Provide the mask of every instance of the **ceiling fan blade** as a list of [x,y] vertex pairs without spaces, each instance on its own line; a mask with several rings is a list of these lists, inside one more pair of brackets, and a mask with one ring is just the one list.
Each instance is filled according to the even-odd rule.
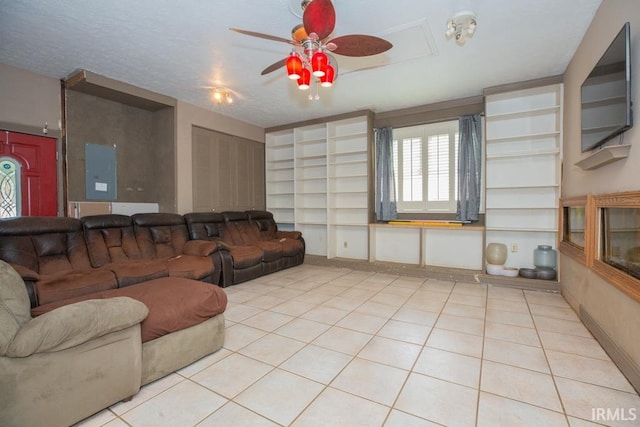
[[331,1],[329,0],[314,0],[306,6],[303,15],[303,23],[307,34],[316,33],[321,41],[323,40],[331,34],[335,27],[335,21],[336,19],[335,10]]
[[283,37],[274,36],[257,32],[245,30],[234,28],[228,28],[232,31],[242,34],[269,40],[281,42],[289,44],[296,44],[293,40],[282,38]]
[[337,46],[333,51],[334,54],[353,57],[360,57],[374,55],[382,53],[390,49],[393,45],[389,42],[383,39],[374,36],[353,34],[355,35],[350,35],[342,36],[332,39],[331,42]]
[[278,61],[270,65],[264,69],[261,73],[261,75],[265,75],[277,70],[278,69],[286,65],[287,57],[283,59]]

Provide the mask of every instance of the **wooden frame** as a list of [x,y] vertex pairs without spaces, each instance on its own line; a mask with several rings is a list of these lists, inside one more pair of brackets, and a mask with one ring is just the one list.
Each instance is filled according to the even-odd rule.
[[[594,238],[595,234],[593,229],[594,225],[594,209],[590,206],[594,203],[591,195],[566,198],[561,199],[559,204],[558,227],[558,248],[562,254],[569,256],[584,266],[591,267],[593,259],[593,254]],[[584,247],[580,247],[572,243],[565,239],[565,231],[564,227],[565,215],[565,208],[570,207],[585,207],[585,242]]]
[[602,231],[600,225],[601,209],[606,208],[640,208],[640,191],[626,192],[591,196],[592,204],[588,209],[591,213],[591,227],[589,233],[593,242],[589,251],[586,251],[587,260],[591,259],[592,263],[590,266],[594,272],[607,281],[635,300],[640,302],[640,280],[635,278],[612,266],[600,260],[599,239]]

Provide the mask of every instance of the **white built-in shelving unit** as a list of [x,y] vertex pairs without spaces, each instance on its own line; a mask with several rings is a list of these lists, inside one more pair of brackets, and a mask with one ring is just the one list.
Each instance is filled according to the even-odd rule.
[[318,255],[327,255],[327,166],[326,139],[327,135],[326,124],[323,123],[294,129],[294,148],[295,190],[294,204],[295,218],[295,229],[302,232],[306,243],[307,253]]
[[558,206],[560,193],[562,143],[562,107],[563,87],[561,83],[544,86],[487,95],[485,108],[486,128],[486,203],[485,207],[486,219],[485,243],[498,242],[506,244],[509,249],[507,266],[533,268],[533,249],[542,244],[556,247],[558,239]]
[[294,149],[293,132],[288,130],[286,131],[275,132],[266,135],[265,162],[266,209],[272,212],[281,229],[286,230],[292,230],[294,226],[294,154],[293,156]]
[[337,257],[359,259],[368,259],[368,231],[369,211],[368,204],[369,190],[368,186],[369,178],[368,152],[369,144],[369,132],[370,124],[366,117],[341,120],[328,123],[327,153],[328,167],[328,258]]
[[266,173],[267,209],[273,213],[276,221],[281,229],[296,229],[304,234],[307,254],[368,260],[369,184],[369,148],[372,136],[372,123],[369,115],[354,117],[295,127],[266,134]]

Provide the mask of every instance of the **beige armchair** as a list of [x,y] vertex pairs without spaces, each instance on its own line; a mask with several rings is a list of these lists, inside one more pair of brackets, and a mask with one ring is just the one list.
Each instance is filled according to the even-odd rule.
[[143,303],[127,297],[85,301],[61,307],[36,318],[31,318],[29,298],[22,279],[10,265],[0,260],[0,426],[68,426],[138,392],[141,384],[142,357],[141,352],[140,322],[148,315],[148,309]]

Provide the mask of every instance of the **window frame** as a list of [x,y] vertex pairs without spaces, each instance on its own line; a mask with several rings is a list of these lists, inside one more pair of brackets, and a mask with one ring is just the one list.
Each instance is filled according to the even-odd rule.
[[640,209],[640,192],[636,191],[596,195],[592,196],[593,201],[591,204],[592,213],[591,232],[593,236],[593,242],[587,255],[591,260],[591,267],[594,272],[602,278],[613,285],[636,301],[640,302],[640,280],[607,263],[601,259],[602,232],[603,232],[601,221],[602,210],[608,208],[633,208]]
[[[398,213],[402,214],[429,213],[445,213],[449,214],[456,213],[458,191],[457,187],[458,175],[459,119],[393,129],[393,144],[397,202]],[[429,138],[438,135],[449,134],[448,153],[448,200],[429,200],[430,175],[429,166]],[[404,188],[403,175],[405,169],[403,145],[400,141],[419,138],[421,142],[422,200],[418,201],[403,201]],[[453,169],[454,173],[450,174]]]

